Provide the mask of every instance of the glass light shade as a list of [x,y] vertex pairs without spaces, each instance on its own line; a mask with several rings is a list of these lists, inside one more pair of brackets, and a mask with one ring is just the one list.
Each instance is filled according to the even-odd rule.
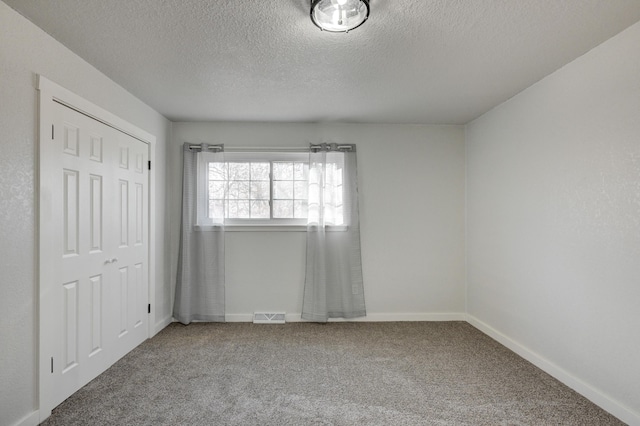
[[324,31],[335,32],[347,32],[356,28],[366,21],[369,15],[369,0],[313,0],[311,4],[311,18],[314,24]]

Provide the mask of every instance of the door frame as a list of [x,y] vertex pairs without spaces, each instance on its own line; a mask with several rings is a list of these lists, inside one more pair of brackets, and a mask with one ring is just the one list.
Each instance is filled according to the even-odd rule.
[[[53,215],[52,209],[51,188],[47,180],[57,172],[47,160],[47,142],[51,141],[52,119],[55,104],[61,104],[139,140],[147,144],[149,161],[154,160],[156,151],[156,137],[40,75],[37,75],[36,87],[39,93],[39,109],[38,139],[39,143],[36,170],[38,170],[38,217],[37,221],[38,261],[37,278],[39,289],[39,295],[36,309],[38,316],[38,400],[40,423],[52,414],[52,397],[51,357],[54,345],[54,334],[51,329],[53,321],[49,320],[54,313],[49,300],[53,285],[50,281],[52,266],[55,261],[55,247],[42,231],[51,226],[46,220]],[[148,194],[148,295],[148,302],[151,306],[147,327],[147,339],[155,334],[155,290],[155,232],[156,226],[155,207],[155,196],[156,166],[149,171]]]

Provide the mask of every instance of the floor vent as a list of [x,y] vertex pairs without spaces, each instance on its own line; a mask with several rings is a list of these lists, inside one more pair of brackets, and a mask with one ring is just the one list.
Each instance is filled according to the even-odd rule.
[[260,324],[285,324],[285,312],[254,312],[253,323]]

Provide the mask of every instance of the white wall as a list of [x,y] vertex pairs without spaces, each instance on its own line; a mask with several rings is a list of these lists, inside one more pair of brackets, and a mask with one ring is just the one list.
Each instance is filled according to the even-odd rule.
[[640,27],[638,23],[468,125],[466,129],[467,159],[467,237],[468,311],[471,321],[539,363],[627,422],[640,425],[640,41]]
[[[36,74],[40,74],[156,136],[157,144],[155,163],[158,168],[156,192],[156,208],[158,231],[155,236],[158,244],[156,279],[160,282],[157,298],[163,299],[166,274],[164,270],[165,184],[164,178],[165,142],[170,133],[170,123],[156,112],[138,100],[10,8],[0,1],[0,272],[0,425],[12,425],[22,421],[27,425],[37,421],[37,305],[36,248],[37,182],[36,174],[37,132],[37,110]],[[168,303],[157,303],[164,311],[159,317],[169,315]]]
[[[429,319],[459,317],[464,313],[464,151],[463,128],[454,126],[368,125],[348,124],[224,123],[173,123],[173,141],[168,154],[168,172],[171,212],[171,277],[175,277],[179,232],[182,156],[181,149],[182,142],[224,143],[228,149],[234,146],[269,147],[305,146],[323,141],[357,144],[363,266],[366,303],[370,319]],[[258,310],[282,310],[292,314],[300,314],[304,278],[305,236],[304,232],[226,232],[227,319],[250,319],[246,315]]]

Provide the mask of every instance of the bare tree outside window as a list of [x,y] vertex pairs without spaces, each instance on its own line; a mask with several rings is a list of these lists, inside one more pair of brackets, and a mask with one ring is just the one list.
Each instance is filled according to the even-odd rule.
[[227,219],[303,219],[307,217],[307,197],[308,163],[297,161],[249,161],[239,162],[209,163],[208,168],[208,217],[223,217]]
[[308,164],[301,162],[273,162],[273,185],[274,189],[273,196],[273,218],[307,218],[307,200]]

